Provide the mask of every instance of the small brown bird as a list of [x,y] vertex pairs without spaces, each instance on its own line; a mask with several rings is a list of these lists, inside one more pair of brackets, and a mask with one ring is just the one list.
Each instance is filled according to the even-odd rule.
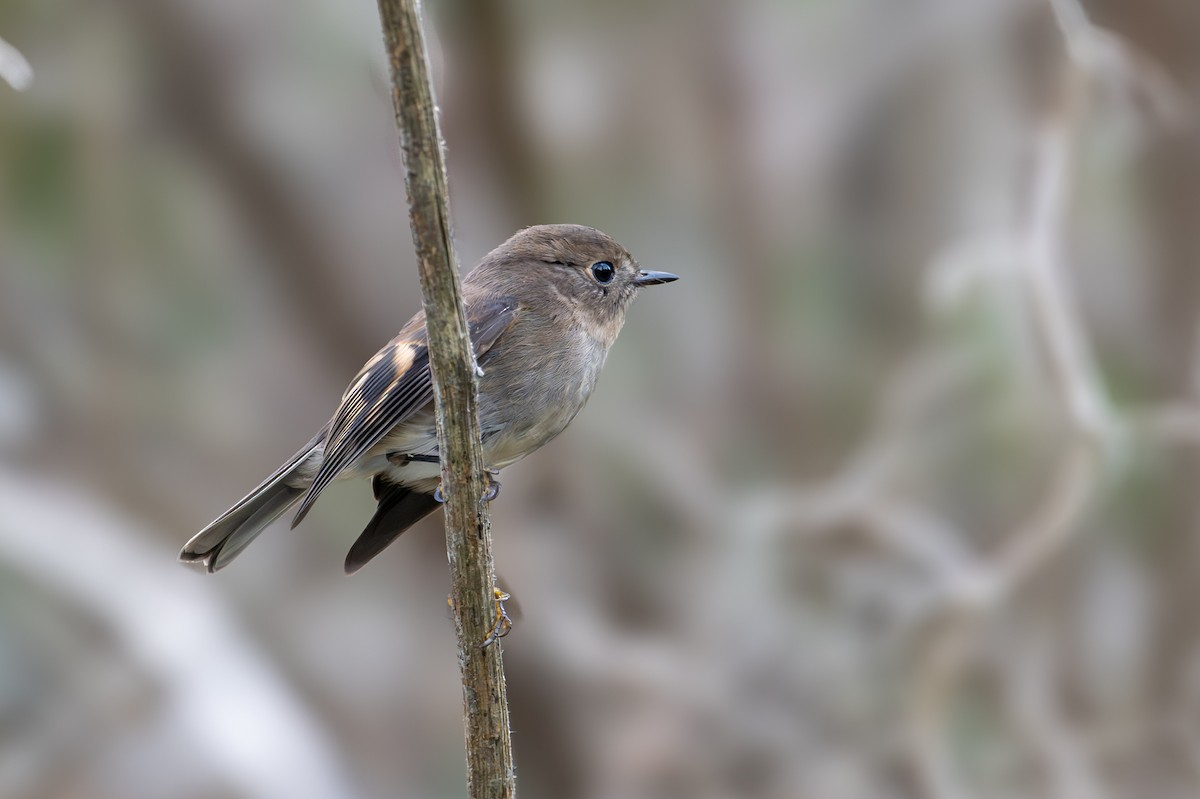
[[[531,453],[558,435],[586,403],[609,351],[624,322],[626,310],[641,287],[675,281],[677,275],[643,270],[621,245],[597,229],[575,225],[550,225],[525,228],[487,255],[464,279],[462,286],[475,356],[481,369],[478,406],[484,462],[496,471]],[[180,559],[215,571],[225,566],[268,525],[299,501],[292,525],[296,527],[331,480],[346,477],[370,477],[379,508],[351,548],[344,563],[347,573],[356,571],[410,526],[437,508],[440,474],[424,315],[421,311],[361,369],[346,391],[332,418],[314,438],[249,494],[196,535],[182,548]]]

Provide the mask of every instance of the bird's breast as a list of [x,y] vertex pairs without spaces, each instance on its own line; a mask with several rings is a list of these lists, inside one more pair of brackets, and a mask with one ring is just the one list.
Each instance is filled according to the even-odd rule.
[[518,350],[505,353],[485,366],[481,381],[480,418],[484,441],[484,454],[493,468],[501,468],[529,454],[561,433],[585,404],[595,385],[607,352],[607,346],[572,330],[569,335],[547,336],[531,340]]

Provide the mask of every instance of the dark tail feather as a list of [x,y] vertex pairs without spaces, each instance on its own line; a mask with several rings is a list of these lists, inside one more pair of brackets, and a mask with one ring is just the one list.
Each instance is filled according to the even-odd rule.
[[309,457],[322,438],[323,432],[249,494],[188,541],[178,556],[182,562],[201,564],[211,573],[223,568],[272,522],[303,496],[305,489],[288,485],[286,481]]
[[373,488],[379,504],[376,513],[352,546],[346,558],[345,569],[347,574],[355,572],[385,548],[409,527],[438,508],[441,504],[430,494],[412,490],[386,481],[376,476],[373,482]]

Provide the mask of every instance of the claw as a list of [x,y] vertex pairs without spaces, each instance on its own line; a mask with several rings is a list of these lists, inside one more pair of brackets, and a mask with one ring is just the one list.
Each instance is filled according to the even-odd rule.
[[[513,623],[503,603],[511,599],[511,595],[494,586],[494,622],[480,648],[485,648],[501,638],[507,636],[513,627]],[[447,605],[452,613],[454,609],[454,596],[450,593],[447,597]]]
[[481,646],[485,648],[499,639],[507,636],[512,629],[513,623],[504,606],[504,602],[511,599],[511,595],[494,586],[495,619],[490,631]]
[[485,482],[485,489],[482,498],[484,502],[490,502],[494,500],[500,495],[501,483],[496,479],[499,473],[496,469],[485,468],[484,472]]
[[[499,470],[485,467],[484,472],[485,486],[482,498],[485,502],[491,502],[499,496],[501,485],[497,478]],[[437,462],[436,457],[419,455],[410,455],[399,453],[391,453],[386,458],[395,465],[403,465],[413,461],[430,462]],[[434,492],[434,498],[437,502],[445,504],[446,499],[440,483]]]

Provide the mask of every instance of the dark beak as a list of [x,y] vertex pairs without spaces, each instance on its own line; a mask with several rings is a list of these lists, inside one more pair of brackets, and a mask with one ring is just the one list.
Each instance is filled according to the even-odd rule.
[[677,275],[666,272],[652,271],[643,271],[638,272],[637,276],[631,281],[633,285],[640,287],[645,286],[668,283],[679,279]]

